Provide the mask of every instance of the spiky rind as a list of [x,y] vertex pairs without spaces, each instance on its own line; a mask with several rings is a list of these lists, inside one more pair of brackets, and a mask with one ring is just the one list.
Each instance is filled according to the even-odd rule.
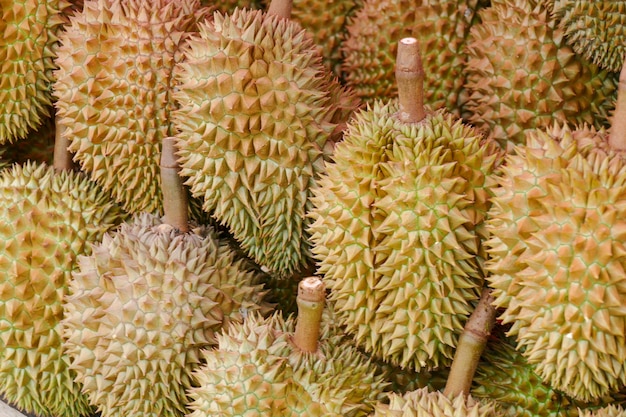
[[626,54],[626,1],[622,0],[601,1],[585,0],[555,0],[553,12],[560,27],[564,30],[566,43],[578,54],[602,68],[615,72],[619,72],[623,65]]
[[425,73],[429,75],[424,87],[425,102],[435,109],[444,107],[459,116],[459,99],[464,82],[462,71],[465,59],[463,49],[473,15],[473,10],[463,1],[389,0],[365,0],[362,8],[356,12],[347,29],[348,34],[341,47],[344,56],[341,66],[342,76],[347,84],[365,101],[370,103],[374,100],[392,98],[398,94],[394,74],[397,45],[402,38],[410,36],[418,39]]
[[0,68],[0,144],[12,143],[27,136],[28,132],[40,126],[52,113],[52,105],[51,86],[54,81],[52,74],[57,43],[57,36],[65,21],[63,14],[71,5],[65,0],[42,1],[36,0],[1,1],[0,4]]
[[25,410],[41,414],[67,417],[90,414],[91,408],[74,379],[75,375],[68,365],[69,361],[62,339],[61,320],[63,316],[63,302],[68,293],[71,271],[75,269],[76,256],[89,252],[88,242],[98,241],[105,232],[123,219],[124,215],[119,208],[111,203],[109,197],[83,175],[71,172],[55,173],[53,168],[43,164],[26,163],[22,166],[16,164],[0,173],[0,351],[0,391],[7,400]]
[[579,417],[626,417],[626,410],[620,406],[616,405],[610,405],[598,410],[580,410]]
[[[299,350],[292,341],[295,324],[293,319],[285,320],[279,312],[263,320],[255,314],[250,314],[244,323],[234,325],[218,336],[219,347],[211,351],[204,351],[206,364],[194,373],[200,385],[189,392],[194,401],[190,407],[195,410],[191,417],[210,415],[231,416],[247,415],[316,416],[365,416],[372,411],[374,404],[381,399],[385,384],[367,359],[349,344],[332,321],[327,310],[320,336],[320,347],[316,353],[306,353]],[[236,367],[239,371],[233,372]]]
[[500,316],[504,323],[513,323],[509,334],[514,335],[524,355],[544,381],[580,401],[591,401],[616,391],[626,384],[626,348],[623,342],[626,314],[623,302],[626,259],[624,212],[626,208],[626,163],[620,155],[597,147],[595,143],[606,142],[606,132],[587,129],[576,131],[558,126],[548,131],[538,131],[528,137],[527,145],[518,147],[505,165],[486,225],[492,236],[487,245],[491,259],[488,265],[490,285],[494,288],[495,304],[504,310]]
[[66,300],[64,326],[65,344],[77,382],[81,383],[91,403],[108,416],[117,417],[182,417],[186,412],[186,390],[192,386],[191,369],[200,363],[200,350],[216,344],[215,333],[223,323],[242,321],[242,310],[255,311],[261,309],[257,302],[262,295],[252,273],[243,269],[228,246],[218,241],[210,228],[201,227],[182,235],[153,215],[145,213],[135,217],[132,223],[123,224],[115,233],[105,235],[101,243],[93,246],[92,256],[81,256],[71,287],[72,295]]
[[54,92],[58,119],[64,136],[70,141],[69,149],[85,171],[131,213],[146,211],[154,213],[162,213],[159,166],[161,140],[172,133],[170,114],[174,106],[171,96],[173,67],[180,56],[178,49],[188,30],[192,30],[198,17],[194,13],[199,6],[198,0],[173,1],[169,0],[148,1],[144,0],[99,0],[87,2],[82,12],[74,15],[62,35],[56,63],[59,67],[55,74]]
[[228,227],[249,256],[273,274],[286,277],[301,269],[310,260],[310,248],[305,230],[308,222],[305,215],[309,208],[310,189],[323,167],[324,150],[336,125],[329,120],[336,116],[338,105],[333,102],[332,88],[340,88],[323,67],[319,52],[299,24],[257,11],[237,9],[230,15],[215,14],[213,21],[201,25],[200,33],[190,39],[185,50],[185,59],[176,73],[180,84],[176,98],[181,107],[174,115],[178,129],[177,142],[181,174],[194,195],[204,199],[204,209]]
[[482,277],[478,258],[481,251],[477,231],[486,213],[491,187],[495,184],[490,174],[499,162],[498,148],[493,142],[485,142],[474,130],[444,111],[430,115],[419,124],[405,125],[396,118],[397,102],[386,104],[375,103],[370,110],[358,113],[349,125],[343,142],[337,145],[333,159],[314,191],[311,230],[314,254],[319,263],[319,270],[328,284],[339,320],[365,349],[402,367],[433,368],[450,362],[458,336],[471,309],[470,302],[478,298]]
[[557,27],[545,4],[518,0],[505,0],[479,11],[482,23],[472,26],[467,44],[468,61],[465,69],[467,76],[467,100],[463,105],[468,121],[494,138],[505,148],[525,142],[525,132],[537,128],[546,128],[555,121],[574,125],[593,124],[599,127],[607,122],[608,114],[612,110],[617,84],[617,75],[603,70],[577,56],[565,42],[563,31]]
[[393,393],[389,395],[390,403],[377,406],[375,412],[369,417],[495,417],[500,415],[497,411],[494,404],[490,402],[483,403],[475,400],[470,396],[465,396],[463,393],[453,398],[449,398],[440,391],[429,392],[427,388],[423,388],[401,395]]

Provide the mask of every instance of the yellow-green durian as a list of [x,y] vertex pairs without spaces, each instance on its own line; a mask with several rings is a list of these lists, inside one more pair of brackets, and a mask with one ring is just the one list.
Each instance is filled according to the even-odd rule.
[[602,68],[615,72],[619,72],[626,57],[626,1],[622,0],[555,0],[553,11],[559,26],[564,30],[566,43],[578,54]]
[[411,36],[417,38],[421,45],[423,66],[426,73],[431,74],[425,85],[425,102],[434,109],[444,108],[460,117],[460,99],[464,83],[463,69],[465,58],[464,47],[472,22],[476,6],[475,1],[459,0],[365,0],[348,24],[346,37],[341,46],[342,55],[341,72],[347,86],[351,87],[363,101],[370,103],[377,99],[389,99],[397,96],[397,87],[394,76],[394,67],[397,42],[404,37]]
[[271,274],[283,277],[289,276],[307,266],[310,260],[310,250],[306,228],[308,221],[306,214],[310,207],[310,189],[323,167],[323,159],[330,153],[340,118],[351,111],[345,107],[343,89],[323,65],[319,51],[299,24],[259,10],[236,9],[232,14],[215,13],[213,20],[201,23],[199,34],[191,37],[184,50],[185,58],[177,67],[176,78],[179,84],[175,97],[180,106],[174,115],[178,132],[176,136],[181,173],[194,196],[204,200],[204,209],[228,228],[248,255]]
[[358,112],[348,125],[343,141],[337,144],[333,157],[314,190],[311,231],[312,250],[318,262],[318,272],[326,282],[340,322],[364,349],[396,365],[430,369],[449,364],[453,356],[456,342],[472,309],[471,303],[479,297],[483,282],[480,242],[482,223],[489,204],[490,188],[495,184],[490,175],[499,162],[501,152],[494,142],[484,140],[478,132],[444,110],[430,113],[419,123],[403,123],[397,116],[399,109],[396,100],[385,104],[376,101],[369,109]]
[[87,0],[81,13],[74,15],[60,37],[61,43],[55,63],[60,67],[55,73],[54,91],[58,120],[63,136],[70,141],[69,149],[84,171],[105,189],[130,213],[145,212],[162,213],[162,199],[158,166],[162,139],[172,134],[171,113],[175,106],[171,95],[174,88],[172,73],[175,64],[180,58],[179,47],[202,15],[198,0]]
[[191,370],[200,364],[200,350],[217,344],[215,333],[232,322],[241,322],[246,315],[265,310],[262,299],[264,293],[254,273],[247,270],[226,243],[218,241],[212,228],[201,226],[182,234],[153,214],[142,213],[105,236],[100,244],[94,244],[91,256],[81,256],[71,284],[71,294],[66,300],[64,325],[65,347],[70,359],[70,365],[90,402],[108,417],[183,417],[186,413],[186,390],[192,386]]
[[76,257],[89,251],[88,243],[99,240],[102,235],[125,217],[122,211],[110,201],[110,197],[84,175],[72,172],[55,173],[53,168],[45,164],[27,163],[23,165],[16,164],[0,172],[0,395],[21,409],[45,416],[72,417],[90,415],[91,409],[79,385],[74,381],[75,373],[69,368],[69,361],[62,338],[63,303],[69,292],[71,273],[76,268]]
[[563,30],[557,27],[556,20],[549,14],[549,1],[523,0],[499,0],[490,7],[479,10],[480,23],[472,26],[466,45],[468,59],[464,68],[466,95],[462,104],[463,114],[467,121],[498,141],[503,148],[510,149],[513,144],[524,143],[525,132],[538,128],[544,128],[556,121],[576,125],[585,123],[596,124],[598,128],[606,124],[609,112],[613,109],[617,86],[617,76],[579,57],[565,42]]
[[460,394],[453,398],[449,398],[441,392],[437,391],[429,392],[427,388],[422,388],[402,395],[391,393],[389,396],[389,404],[379,404],[374,413],[370,414],[370,417],[492,417],[503,416],[496,409],[493,403],[489,402],[484,403],[474,400],[471,396],[467,396]]
[[487,276],[503,323],[512,323],[508,334],[514,336],[518,348],[544,382],[580,401],[590,401],[618,391],[626,385],[626,309],[625,305],[626,233],[626,160],[608,146],[606,131],[583,127],[574,130],[566,126],[555,125],[548,129],[534,131],[527,136],[526,145],[517,146],[502,167],[486,224],[491,238],[485,243],[490,257],[487,267],[491,273]]
[[189,407],[195,411],[188,417],[218,416],[223,417],[251,415],[257,416],[308,417],[348,417],[365,416],[372,411],[375,403],[383,398],[383,390],[386,385],[369,360],[351,345],[339,328],[334,324],[331,310],[326,310],[325,318],[320,335],[320,343],[317,352],[304,352],[295,345],[292,338],[296,326],[293,317],[285,319],[279,311],[264,319],[255,314],[250,314],[243,324],[233,324],[218,336],[218,347],[202,352],[205,363],[194,373],[198,386],[189,390],[192,401]]
[[52,113],[52,105],[51,86],[54,80],[53,75],[55,51],[58,41],[57,36],[65,21],[63,13],[71,6],[66,0],[1,0],[0,5],[0,77],[0,144],[17,141],[26,137],[28,132],[40,126]]

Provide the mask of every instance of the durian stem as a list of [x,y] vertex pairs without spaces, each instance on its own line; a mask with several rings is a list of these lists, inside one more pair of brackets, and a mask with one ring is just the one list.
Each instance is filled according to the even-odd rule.
[[397,52],[395,76],[398,89],[399,109],[398,118],[405,123],[416,123],[424,119],[426,115],[424,107],[424,71],[420,54],[419,42],[414,38],[404,38],[399,42]]
[[618,88],[618,93],[616,105],[611,124],[609,139],[609,146],[615,150],[626,151],[626,60],[622,67],[620,74]]
[[291,19],[292,5],[293,4],[292,0],[272,0],[267,10],[267,14],[272,14],[284,19]]
[[458,396],[460,394],[469,395],[472,382],[478,363],[495,323],[496,311],[492,304],[494,299],[489,288],[484,288],[479,301],[474,311],[468,320],[460,337],[453,361],[444,391],[444,394],[450,398]]
[[318,347],[321,322],[325,299],[326,297],[325,286],[319,277],[308,277],[300,281],[298,288],[297,302],[298,308],[298,314],[295,332],[293,340],[296,346],[301,350],[307,352],[316,352]]
[[72,153],[68,150],[69,144],[69,140],[62,135],[64,129],[59,122],[58,117],[55,120],[55,141],[53,155],[53,166],[56,172],[70,171],[74,169],[74,165],[72,157]]
[[165,222],[181,232],[185,233],[189,231],[188,216],[188,203],[187,194],[179,174],[179,165],[175,153],[175,140],[171,136],[163,139],[160,163],[160,171],[162,186],[163,201]]

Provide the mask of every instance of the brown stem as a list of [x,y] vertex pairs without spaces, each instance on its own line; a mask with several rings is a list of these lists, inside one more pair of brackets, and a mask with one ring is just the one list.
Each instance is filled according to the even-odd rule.
[[53,155],[53,167],[57,173],[64,171],[70,171],[74,169],[74,164],[72,158],[72,153],[68,150],[69,144],[69,140],[63,136],[63,128],[57,117],[55,120],[55,141]]
[[189,232],[188,215],[188,205],[187,194],[179,174],[179,165],[175,153],[175,140],[171,137],[163,138],[160,166],[165,222],[173,227],[183,233]]
[[456,397],[461,393],[465,395],[469,394],[473,378],[481,355],[487,343],[488,338],[492,330],[495,323],[496,311],[492,304],[494,299],[489,288],[484,288],[480,299],[474,311],[468,320],[460,337],[448,378],[445,387],[444,392],[449,398]]
[[267,10],[267,14],[272,14],[285,19],[291,19],[292,4],[293,4],[292,0],[272,0]]
[[398,118],[405,123],[416,123],[422,120],[426,115],[424,107],[424,71],[420,54],[419,42],[414,38],[403,38],[398,45],[395,75],[398,88],[399,110]]
[[299,282],[297,299],[298,309],[298,313],[295,334],[293,340],[297,347],[301,350],[307,352],[317,352],[322,315],[326,296],[324,283],[318,277],[308,277]]
[[618,88],[618,93],[616,105],[611,124],[609,139],[609,146],[615,150],[626,151],[626,62],[625,62],[620,73]]

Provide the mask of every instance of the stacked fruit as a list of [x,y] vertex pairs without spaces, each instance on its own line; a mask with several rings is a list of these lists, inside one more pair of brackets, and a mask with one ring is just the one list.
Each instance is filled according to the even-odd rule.
[[622,416],[626,385],[626,119],[626,0],[302,0],[248,1],[160,0],[0,1],[0,146],[0,396],[18,408],[42,416],[156,417],[253,416]]

